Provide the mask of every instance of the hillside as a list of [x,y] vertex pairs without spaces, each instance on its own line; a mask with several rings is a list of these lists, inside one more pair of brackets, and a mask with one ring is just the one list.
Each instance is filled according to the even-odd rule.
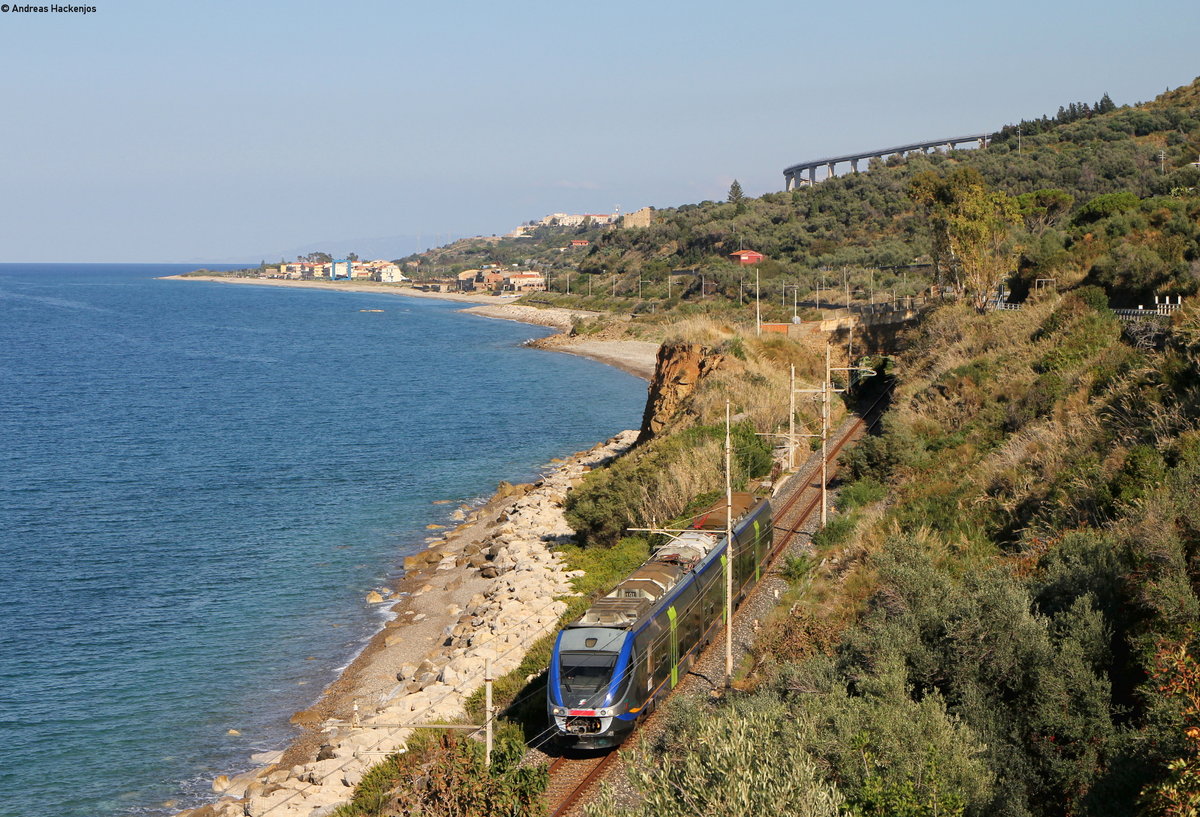
[[[928,173],[942,178],[962,169],[975,170],[991,190],[1010,199],[1020,218],[1007,237],[1015,252],[1011,267],[1014,299],[1020,300],[1036,278],[1055,278],[1059,290],[1092,283],[1106,288],[1118,307],[1153,301],[1153,295],[1188,295],[1200,288],[1200,258],[1196,251],[1200,213],[1200,84],[1199,80],[1146,103],[1118,108],[1106,97],[1093,105],[1074,103],[1054,115],[1020,122],[1000,129],[987,149],[890,157],[862,173],[845,175],[808,187],[730,202],[707,202],[660,210],[651,228],[600,230],[542,228],[530,239],[468,239],[417,257],[421,274],[444,274],[485,263],[534,265],[559,273],[577,270],[571,296],[574,305],[628,312],[672,310],[749,314],[745,294],[754,277],[730,261],[727,254],[746,246],[768,256],[758,269],[764,298],[781,300],[776,318],[790,317],[788,286],[798,286],[796,298],[809,302],[844,303],[846,288],[855,303],[914,294],[938,280],[936,242],[927,213],[912,197],[913,181]],[[562,251],[574,236],[590,239],[591,247]],[[550,288],[565,294],[568,276],[556,274]]]
[[[1200,147],[1200,80],[1142,106],[1074,105],[1040,119],[1003,131],[987,150],[895,158],[868,172],[755,199],[663,210],[651,228],[598,232],[578,263],[573,291],[526,296],[526,300],[633,313],[630,321],[580,321],[575,333],[638,334],[670,341],[670,354],[694,363],[686,376],[659,378],[686,386],[652,437],[609,466],[590,471],[565,501],[579,543],[563,547],[572,565],[588,571],[580,593],[602,592],[646,551],[647,541],[627,532],[648,519],[681,521],[718,494],[721,468],[720,425],[727,399],[738,418],[734,475],[740,484],[767,474],[771,464],[764,438],[786,428],[789,366],[808,387],[822,372],[824,336],[756,335],[751,301],[738,295],[748,273],[724,260],[739,244],[763,250],[770,315],[787,315],[787,284],[814,301],[823,266],[846,281],[859,303],[876,287],[917,290],[935,280],[974,295],[1009,279],[1022,310],[989,312],[971,298],[948,300],[900,338],[885,365],[896,386],[880,432],[849,452],[829,525],[812,537],[812,555],[779,566],[792,588],[756,637],[753,665],[743,667],[733,691],[714,700],[672,701],[669,731],[654,744],[630,747],[633,792],[605,793],[587,808],[592,817],[657,817],[730,811],[866,817],[1194,815],[1200,807],[1200,313],[1193,298],[1164,321],[1124,324],[1110,308],[1164,294],[1194,296],[1200,286],[1200,171],[1189,163]],[[549,656],[545,642],[499,687],[528,736],[545,726],[538,676]],[[398,814],[425,795],[415,771],[387,774],[390,810],[350,809],[345,814]],[[503,813],[537,814],[537,780],[516,785],[523,804]],[[815,429],[814,407],[798,405],[797,427]],[[547,235],[540,246],[548,255],[563,236]],[[1036,278],[1054,278],[1054,286],[1029,293]],[[854,410],[851,396],[834,413]]]
[[[729,802],[771,802],[771,792],[789,798],[777,806],[821,815],[1180,815],[1200,804],[1200,643],[1200,309],[1184,308],[1155,347],[1132,343],[1095,289],[1051,298],[1023,311],[980,315],[961,304],[941,308],[918,329],[893,368],[899,384],[882,433],[849,456],[853,479],[840,487],[837,514],[815,541],[810,572],[796,578],[794,589],[758,638],[756,670],[720,703],[676,702],[675,730],[658,745],[641,749],[634,781],[645,800],[631,811],[604,797],[589,813],[646,817],[703,812]],[[730,755],[758,770],[756,790],[746,790],[742,774],[706,760]],[[812,781],[801,793],[790,784],[797,777]]]

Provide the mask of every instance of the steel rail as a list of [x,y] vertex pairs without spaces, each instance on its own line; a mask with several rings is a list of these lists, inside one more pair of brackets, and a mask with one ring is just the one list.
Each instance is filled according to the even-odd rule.
[[[553,786],[556,778],[561,779],[564,775],[568,776],[568,789],[563,794],[547,790],[547,796],[550,801],[549,806],[550,817],[566,817],[577,804],[583,795],[617,757],[617,749],[615,748],[598,757],[583,759],[570,759],[560,756],[550,765],[549,772]],[[582,773],[583,777],[577,783],[570,781],[569,777],[576,776]]]

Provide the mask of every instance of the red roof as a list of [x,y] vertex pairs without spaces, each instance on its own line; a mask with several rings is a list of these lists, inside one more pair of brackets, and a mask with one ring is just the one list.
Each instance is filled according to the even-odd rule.
[[757,251],[749,250],[740,250],[729,254],[730,257],[737,258],[742,264],[758,262],[762,260],[766,257]]

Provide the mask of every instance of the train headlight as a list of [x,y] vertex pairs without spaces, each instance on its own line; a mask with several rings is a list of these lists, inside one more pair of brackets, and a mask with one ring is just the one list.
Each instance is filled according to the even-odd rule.
[[552,711],[554,715],[558,716],[562,716],[567,714],[567,709],[560,707],[553,707]]
[[601,717],[607,717],[610,715],[610,711],[606,709],[600,709],[597,714]]

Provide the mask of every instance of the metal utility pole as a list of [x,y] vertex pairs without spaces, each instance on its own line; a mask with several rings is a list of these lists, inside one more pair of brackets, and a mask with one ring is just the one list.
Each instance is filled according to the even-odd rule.
[[825,359],[825,377],[822,387],[822,425],[821,442],[822,446],[821,465],[822,482],[821,487],[821,528],[825,527],[827,523],[827,485],[828,481],[827,468],[827,448],[829,424],[830,406],[829,402],[831,366],[830,356],[831,348],[827,340]]
[[1165,150],[1160,150],[1159,154],[1160,162],[1160,174],[1165,174]]
[[493,722],[494,718],[492,660],[488,657],[485,661],[485,671],[484,675],[485,687],[485,716],[486,720],[485,745],[485,764],[490,769],[493,744]]
[[821,440],[821,527],[827,524],[828,444],[830,413],[830,394],[845,392],[847,390],[832,388],[831,375],[832,371],[858,371],[871,375],[876,373],[870,368],[852,366],[835,368],[831,366],[831,346],[827,341],[825,359],[825,377],[820,389],[792,389],[793,393],[802,393],[819,395],[822,402],[822,426],[820,435],[796,435],[800,436],[819,436]]
[[846,297],[846,307],[848,313],[851,307],[850,292],[848,281],[847,269],[844,266],[843,271],[843,281]]
[[593,276],[589,274],[588,279],[588,295],[590,299],[592,292],[592,285],[593,281],[592,280]]
[[569,297],[570,293],[570,272],[566,272],[566,293]]
[[672,284],[672,276],[669,272],[667,276],[668,288],[668,302],[671,298]]
[[796,406],[795,397],[796,392],[795,387],[795,364],[790,365],[790,386],[789,391],[790,395],[789,418],[788,447],[788,465],[789,471],[795,469],[795,452],[796,446],[795,423]]
[[730,403],[727,399],[726,404],[725,435],[725,477],[726,499],[726,550],[725,569],[726,591],[726,623],[725,656],[726,686],[731,688],[733,677],[732,630],[733,608],[733,575],[734,543],[732,533],[732,494],[731,461]]
[[756,285],[756,335],[761,336],[761,315],[760,296],[759,271],[757,267],[755,267]]
[[616,298],[615,297],[616,293],[616,276],[614,273],[612,280],[612,297]]

